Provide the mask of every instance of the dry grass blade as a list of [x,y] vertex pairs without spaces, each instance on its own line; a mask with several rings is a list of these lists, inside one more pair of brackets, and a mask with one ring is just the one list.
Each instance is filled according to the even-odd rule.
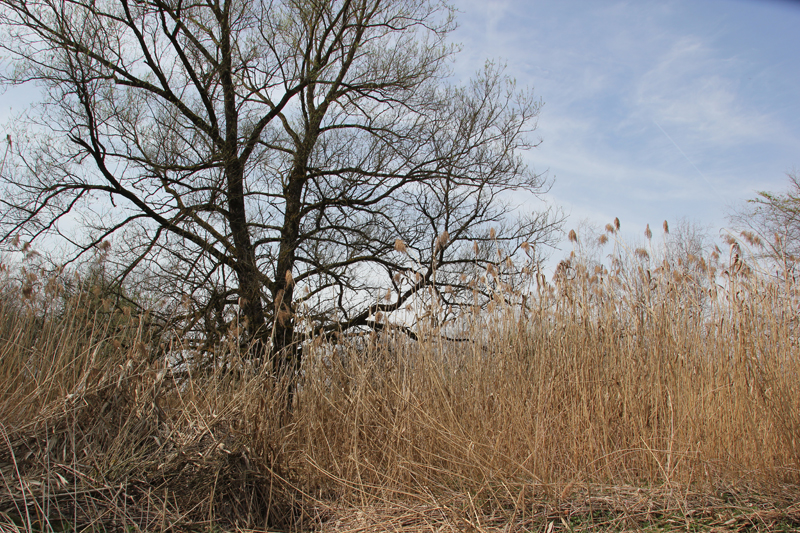
[[[248,360],[246,348],[232,343],[215,348],[211,366],[200,356],[176,358],[193,350],[174,337],[159,353],[134,314],[107,312],[85,293],[42,311],[5,291],[0,326],[0,433],[0,516],[7,529],[181,530],[215,528],[263,531],[267,526],[341,532],[394,531],[497,531],[684,530],[694,526],[712,531],[771,530],[797,527],[800,470],[800,361],[797,341],[799,292],[793,277],[767,277],[739,256],[725,265],[718,257],[669,259],[651,245],[646,252],[613,258],[610,265],[592,264],[579,256],[563,262],[553,284],[545,283],[532,268],[529,280],[506,280],[499,265],[491,271],[497,292],[486,309],[472,306],[450,322],[419,331],[418,341],[387,328],[381,333],[307,341],[291,417],[283,417],[288,383],[269,378],[265,367]],[[454,332],[470,341],[449,341],[443,333]]]

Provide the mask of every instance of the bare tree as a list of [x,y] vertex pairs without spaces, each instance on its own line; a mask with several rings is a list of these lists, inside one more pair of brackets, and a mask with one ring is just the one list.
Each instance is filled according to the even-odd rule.
[[746,243],[748,254],[758,261],[766,262],[763,266],[776,267],[780,275],[794,275],[800,255],[800,173],[793,171],[788,173],[789,183],[788,191],[782,193],[759,191],[756,197],[748,201],[746,205],[737,208],[728,218],[740,234],[730,239],[741,238],[742,244]]
[[233,308],[242,315],[249,338],[274,355],[279,368],[296,354],[297,328],[327,331],[366,326],[380,328],[391,314],[424,292],[452,305],[468,287],[460,276],[466,268],[488,263],[496,246],[512,254],[521,244],[546,242],[558,228],[559,219],[546,210],[521,217],[508,192],[540,193],[547,184],[523,164],[522,152],[536,145],[529,138],[541,105],[528,91],[518,91],[500,69],[490,65],[464,88],[447,84],[447,63],[453,52],[445,39],[454,26],[452,9],[434,0],[199,0],[1,0],[2,45],[15,61],[9,83],[38,82],[47,95],[36,127],[47,132],[17,146],[17,165],[4,170],[2,230],[5,238],[24,232],[33,239],[55,234],[68,238],[76,250],[73,259],[105,242],[113,242],[120,281],[145,271],[165,291],[189,301],[189,319],[221,327]]

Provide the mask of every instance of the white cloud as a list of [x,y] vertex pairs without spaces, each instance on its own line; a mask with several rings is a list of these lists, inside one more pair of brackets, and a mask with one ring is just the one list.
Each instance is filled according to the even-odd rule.
[[638,107],[632,114],[632,119],[645,120],[649,117],[666,129],[678,129],[682,138],[697,147],[699,142],[706,149],[720,150],[754,142],[768,142],[788,133],[780,122],[748,105],[738,92],[739,80],[745,73],[745,66],[738,64],[736,57],[722,57],[720,52],[712,49],[696,36],[686,35],[678,38],[673,46],[661,55],[654,66],[637,79],[635,89],[635,102]]

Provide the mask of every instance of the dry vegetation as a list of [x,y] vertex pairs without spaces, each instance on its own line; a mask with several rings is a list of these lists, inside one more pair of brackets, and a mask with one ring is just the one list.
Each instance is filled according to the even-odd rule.
[[[630,251],[617,243],[605,266],[576,253],[547,284],[533,267],[527,279],[506,280],[499,264],[474,282],[495,292],[492,304],[463,314],[457,324],[421,327],[417,342],[392,332],[307,340],[301,380],[290,415],[282,415],[287,388],[249,360],[230,331],[212,363],[174,364],[179,354],[191,354],[178,337],[154,337],[146,316],[118,305],[86,283],[77,288],[63,282],[13,281],[20,273],[6,273],[0,305],[0,527],[10,531],[223,531],[276,528],[346,532],[401,531],[715,530],[724,531],[791,529],[799,525],[800,439],[800,360],[798,356],[798,286],[790,272],[768,275],[743,262],[739,245],[733,242],[730,254],[683,258],[653,245]],[[444,341],[441,328],[469,337],[470,341]]]

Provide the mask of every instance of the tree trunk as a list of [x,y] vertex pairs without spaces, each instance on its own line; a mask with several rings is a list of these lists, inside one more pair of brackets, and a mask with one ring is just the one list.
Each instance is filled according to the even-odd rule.
[[296,165],[285,191],[286,199],[284,221],[281,236],[281,242],[276,271],[276,280],[273,288],[274,316],[272,342],[275,373],[279,375],[293,375],[300,365],[300,348],[296,343],[294,334],[295,324],[295,310],[293,302],[294,282],[292,275],[295,259],[301,220],[301,203],[303,188],[305,181],[305,165]]
[[240,309],[244,315],[246,335],[253,344],[250,356],[254,358],[262,358],[266,353],[269,336],[266,324],[262,296],[263,280],[258,268],[255,255],[255,250],[249,234],[244,201],[243,172],[238,160],[228,171],[229,217],[229,223],[234,243],[236,259],[236,273],[239,285]]

